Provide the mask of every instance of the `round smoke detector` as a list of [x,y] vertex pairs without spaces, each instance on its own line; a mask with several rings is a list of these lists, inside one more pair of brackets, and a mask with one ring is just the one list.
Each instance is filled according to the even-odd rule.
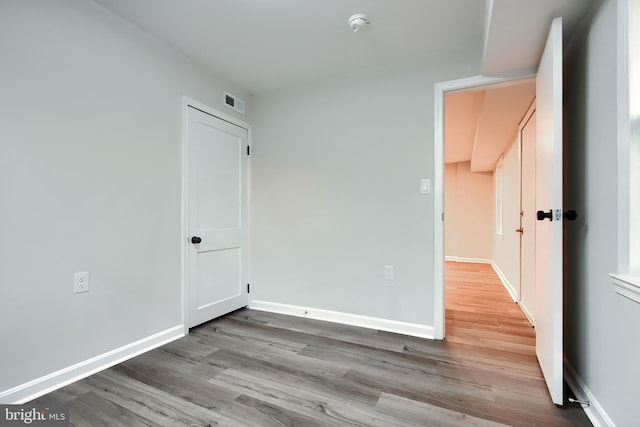
[[348,19],[348,23],[351,28],[354,32],[356,32],[361,28],[370,23],[367,16],[363,14],[354,14]]

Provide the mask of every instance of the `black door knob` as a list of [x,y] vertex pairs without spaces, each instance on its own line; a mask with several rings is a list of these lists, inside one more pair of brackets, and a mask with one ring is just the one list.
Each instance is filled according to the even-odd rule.
[[196,244],[198,244],[202,242],[202,240],[201,238],[197,236],[193,236],[191,239],[191,243]]
[[570,210],[563,213],[563,215],[564,219],[566,219],[570,221],[574,221],[577,219],[578,215],[575,210]]
[[540,210],[538,211],[537,212],[537,220],[539,221],[543,221],[544,219],[548,219],[551,221],[552,221],[553,213],[551,209],[549,212],[545,212]]

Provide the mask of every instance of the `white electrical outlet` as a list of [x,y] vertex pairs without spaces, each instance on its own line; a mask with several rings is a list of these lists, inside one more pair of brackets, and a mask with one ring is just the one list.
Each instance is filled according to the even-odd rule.
[[394,279],[394,272],[392,264],[384,267],[384,276],[385,280],[388,280],[393,281]]
[[74,293],[81,293],[89,291],[89,272],[78,272],[74,274]]

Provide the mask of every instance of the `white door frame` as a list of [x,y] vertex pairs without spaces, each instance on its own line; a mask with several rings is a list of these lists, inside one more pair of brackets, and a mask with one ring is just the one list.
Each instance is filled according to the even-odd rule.
[[[181,218],[181,292],[182,322],[185,335],[189,333],[188,315],[189,311],[188,290],[189,245],[189,241],[188,204],[189,197],[188,190],[189,186],[188,153],[188,109],[191,107],[247,130],[248,134],[247,142],[250,148],[252,144],[252,130],[249,124],[233,116],[227,114],[187,97],[183,96],[181,101],[182,123],[181,149],[182,165]],[[250,244],[251,202],[251,156],[247,157],[247,229],[249,245],[246,249],[249,253],[247,265],[247,278],[249,283],[251,282],[250,273],[251,269]]]
[[513,85],[536,79],[534,74],[517,77],[494,77],[476,76],[444,82],[436,83],[434,87],[434,97],[435,101],[434,112],[434,200],[433,205],[434,235],[434,338],[441,340],[445,338],[444,264],[444,161],[444,98],[447,93],[489,87],[493,88]]

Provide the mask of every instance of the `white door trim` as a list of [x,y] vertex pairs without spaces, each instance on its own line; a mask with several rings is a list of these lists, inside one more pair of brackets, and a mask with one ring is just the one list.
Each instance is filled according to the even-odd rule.
[[[181,207],[181,240],[180,244],[181,252],[181,293],[182,321],[185,335],[189,333],[189,329],[188,314],[189,310],[188,301],[188,284],[189,248],[188,233],[189,229],[188,218],[188,153],[188,109],[191,107],[247,130],[248,134],[247,142],[250,147],[252,146],[252,133],[251,126],[247,123],[188,97],[183,96],[181,100],[182,125],[181,140],[182,172]],[[250,245],[251,203],[251,156],[248,156],[247,163],[247,226],[248,240]],[[251,267],[250,247],[246,247],[249,254],[247,269],[247,277],[250,284],[251,279],[250,275]]]
[[433,211],[434,228],[434,339],[444,339],[445,335],[444,282],[444,223],[443,219],[444,209],[444,100],[445,93],[489,87],[507,86],[521,83],[535,79],[535,75],[525,75],[527,76],[505,78],[495,77],[476,76],[444,82],[436,83],[434,87],[434,196]]

